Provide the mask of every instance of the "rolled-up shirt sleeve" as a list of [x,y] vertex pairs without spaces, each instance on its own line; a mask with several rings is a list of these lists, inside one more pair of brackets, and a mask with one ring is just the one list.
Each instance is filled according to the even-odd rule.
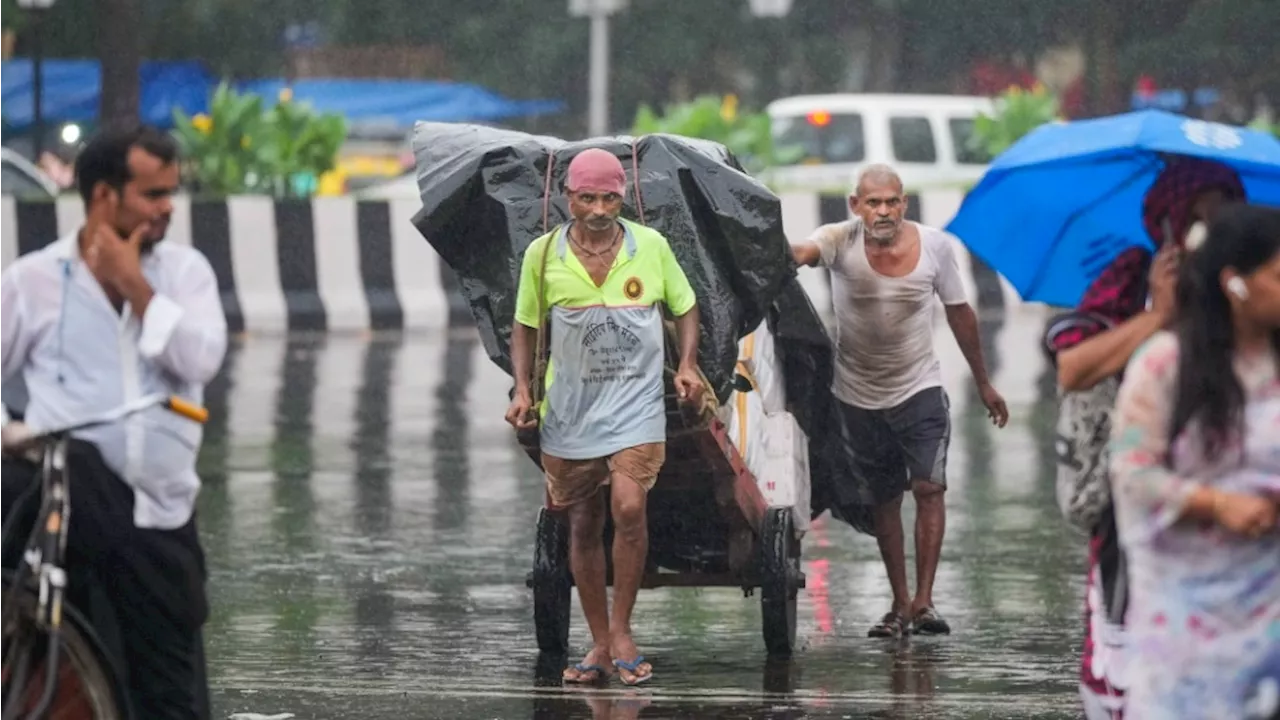
[[143,317],[137,348],[141,356],[158,364],[188,382],[204,385],[208,383],[220,369],[227,348],[227,328],[215,274],[203,255],[194,252],[171,283],[166,283],[166,293],[156,292],[148,305]]
[[1171,416],[1178,355],[1176,338],[1168,333],[1160,333],[1150,340],[1134,356],[1125,373],[1114,412],[1110,445],[1110,462],[1114,502],[1121,536],[1126,544],[1146,544],[1182,517],[1187,500],[1198,484],[1171,471],[1166,463],[1170,451],[1168,432]]

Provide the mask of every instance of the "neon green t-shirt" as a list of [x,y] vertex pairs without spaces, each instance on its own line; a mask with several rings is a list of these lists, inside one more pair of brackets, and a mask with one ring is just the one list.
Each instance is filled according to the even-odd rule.
[[[620,218],[626,232],[634,239],[634,252],[628,254],[625,245],[618,253],[603,285],[597,287],[576,255],[570,251],[562,253],[553,247],[547,261],[544,282],[544,308],[549,312],[552,306],[581,307],[600,305],[615,307],[647,305],[663,301],[675,316],[685,315],[696,303],[696,296],[665,237],[650,228]],[[516,321],[535,329],[539,325],[537,309],[537,274],[541,268],[542,254],[553,238],[557,238],[567,225],[532,241],[523,257],[515,314]]]
[[543,306],[550,319],[550,360],[546,381],[547,393],[540,409],[542,416],[541,445],[548,454],[568,459],[601,458],[635,445],[665,441],[665,411],[663,398],[664,334],[659,303],[664,303],[677,317],[688,313],[696,304],[695,294],[665,238],[655,230],[622,219],[625,236],[604,283],[597,286],[568,244],[566,225],[532,242],[524,255],[514,320],[529,327],[538,328],[538,275],[542,268],[543,252],[548,252],[543,280]]

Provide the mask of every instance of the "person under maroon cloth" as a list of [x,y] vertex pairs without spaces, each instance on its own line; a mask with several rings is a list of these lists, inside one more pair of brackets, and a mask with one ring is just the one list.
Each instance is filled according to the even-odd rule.
[[[1176,257],[1188,232],[1196,222],[1206,222],[1220,203],[1245,200],[1244,188],[1234,171],[1221,163],[1186,157],[1174,161],[1162,172],[1144,198],[1142,211],[1144,227],[1158,249],[1168,248],[1169,264],[1166,273],[1176,271]],[[1079,306],[1070,314],[1079,320],[1050,338],[1048,344],[1057,353],[1063,353],[1100,334],[1104,327],[1089,316],[1100,316],[1116,327],[1136,318],[1144,309],[1148,293],[1148,276],[1152,268],[1153,255],[1146,247],[1135,246],[1122,252],[1088,287]],[[1120,371],[1132,353],[1153,331],[1141,333],[1141,339],[1117,358],[1118,368],[1111,364],[1101,367],[1089,361],[1101,353],[1086,353],[1084,357],[1058,356],[1059,382],[1067,390],[1085,389]],[[1106,350],[1114,349],[1108,342]]]
[[[1154,254],[1144,246],[1125,249],[1090,285],[1076,309],[1051,321],[1044,342],[1057,367],[1059,386],[1065,391],[1081,391],[1122,372],[1133,352],[1172,319],[1174,291],[1179,258],[1184,244],[1196,223],[1206,223],[1220,204],[1245,200],[1245,189],[1235,172],[1220,163],[1181,156],[1166,167],[1146,194],[1142,209],[1144,227],[1158,249]],[[1123,617],[1123,601],[1114,590],[1123,566],[1112,513],[1108,510],[1090,538],[1086,581],[1085,635],[1081,671],[1081,691],[1087,719],[1122,717],[1123,691],[1109,680],[1109,672],[1121,667],[1109,653],[1122,648],[1123,640],[1096,637],[1100,629],[1112,634],[1122,630],[1114,621]],[[1148,295],[1153,301],[1147,310]]]

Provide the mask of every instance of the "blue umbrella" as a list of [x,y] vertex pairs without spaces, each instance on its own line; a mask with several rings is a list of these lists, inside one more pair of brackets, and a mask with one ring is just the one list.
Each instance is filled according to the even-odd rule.
[[1142,199],[1171,155],[1192,156],[1222,162],[1238,172],[1251,203],[1280,206],[1280,141],[1270,135],[1248,129],[1191,119],[1162,111],[1144,110],[1105,118],[1040,126],[997,157],[947,227],[976,255],[1007,279],[1025,300],[1074,307],[1090,283],[1121,252],[1134,245],[1153,246],[1142,225]]

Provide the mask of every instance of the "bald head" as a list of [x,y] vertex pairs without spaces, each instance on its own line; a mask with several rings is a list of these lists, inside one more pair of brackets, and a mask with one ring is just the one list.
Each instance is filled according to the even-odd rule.
[[874,164],[866,167],[860,172],[854,194],[848,200],[853,213],[862,219],[867,238],[881,245],[890,245],[896,240],[903,221],[906,207],[902,181],[895,170],[885,164]]
[[891,190],[900,195],[903,191],[903,184],[897,172],[889,165],[876,163],[865,167],[859,174],[857,183],[855,187],[855,197],[862,197],[868,193],[878,190]]

